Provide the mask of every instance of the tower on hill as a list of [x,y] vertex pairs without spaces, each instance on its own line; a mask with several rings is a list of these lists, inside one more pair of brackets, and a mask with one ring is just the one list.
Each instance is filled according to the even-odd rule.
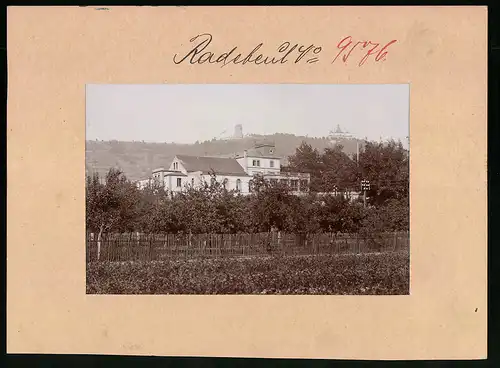
[[234,130],[234,134],[233,138],[236,139],[242,139],[243,137],[243,131],[242,124],[236,124]]

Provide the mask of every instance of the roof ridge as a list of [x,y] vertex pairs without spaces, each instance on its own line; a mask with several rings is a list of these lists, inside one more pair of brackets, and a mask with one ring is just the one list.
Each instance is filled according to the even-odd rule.
[[235,159],[232,157],[214,156],[210,156],[204,155],[203,156],[199,155],[191,155],[179,154],[174,155],[177,157],[184,157],[201,158],[213,158],[230,159]]

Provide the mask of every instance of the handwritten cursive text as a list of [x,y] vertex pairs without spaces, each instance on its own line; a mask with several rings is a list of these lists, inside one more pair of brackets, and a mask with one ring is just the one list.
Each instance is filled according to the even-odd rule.
[[225,52],[218,54],[213,51],[206,50],[213,40],[212,34],[205,33],[193,37],[190,42],[196,44],[188,53],[181,57],[177,54],[174,55],[173,61],[176,65],[185,62],[192,64],[202,64],[206,63],[215,64],[219,64],[223,67],[229,64],[243,64],[252,63],[256,65],[285,64],[290,60],[296,64],[302,61],[309,63],[313,63],[319,60],[317,55],[321,53],[322,48],[313,44],[307,46],[296,44],[292,46],[291,42],[285,41],[278,47],[277,52],[270,55],[265,55],[261,50],[264,44],[260,43],[247,53],[238,52],[238,47],[236,46]]
[[[313,44],[303,44],[284,41],[276,49],[266,52],[263,41],[247,51],[240,51],[237,45],[223,52],[214,51],[212,44],[213,36],[209,33],[202,33],[190,39],[191,47],[187,53],[173,55],[173,64],[215,64],[223,67],[230,64],[237,65],[253,64],[258,65],[276,65],[285,64],[289,62],[295,64],[303,63],[310,64],[318,62],[323,51],[323,47]],[[369,61],[378,62],[386,60],[390,46],[398,41],[393,39],[385,44],[369,40],[355,41],[352,36],[346,36],[336,46],[336,54],[331,63],[341,60],[346,64],[352,59],[360,67]]]

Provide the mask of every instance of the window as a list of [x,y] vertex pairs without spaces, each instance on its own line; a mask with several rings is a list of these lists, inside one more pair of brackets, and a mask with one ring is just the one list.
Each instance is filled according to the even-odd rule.
[[270,179],[270,183],[273,185],[277,185],[278,181],[277,179]]
[[238,179],[236,181],[236,189],[237,191],[241,191],[241,181],[242,180]]
[[182,179],[181,178],[177,178],[177,187],[181,187],[182,181]]
[[260,160],[253,160],[252,166],[256,167],[260,167]]
[[288,180],[286,179],[280,179],[280,183],[283,185],[287,185],[288,184]]
[[295,179],[292,179],[291,182],[291,188],[293,191],[297,191],[298,189],[298,187],[299,181]]
[[251,179],[248,184],[248,191],[251,193],[253,190],[253,182]]
[[308,180],[300,180],[300,190],[303,191],[307,191],[308,189]]
[[174,162],[173,164],[173,168],[174,170],[178,170],[178,162]]
[[270,167],[273,168],[274,168],[274,161],[272,160],[270,160]]

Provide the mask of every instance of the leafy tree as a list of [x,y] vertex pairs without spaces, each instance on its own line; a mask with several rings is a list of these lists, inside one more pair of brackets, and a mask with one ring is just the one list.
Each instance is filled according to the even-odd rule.
[[133,231],[136,226],[136,222],[138,215],[137,207],[136,205],[139,200],[138,191],[136,186],[126,179],[122,172],[116,169],[110,169],[105,178],[105,182],[102,184],[98,174],[87,176],[86,197],[86,221],[87,227],[90,231],[98,233],[98,259],[100,255],[101,238],[103,233],[113,230],[118,231]]
[[401,142],[390,141],[387,143],[379,142],[367,142],[360,152],[359,164],[362,177],[370,181],[370,192],[368,193],[371,199],[371,203],[375,205],[380,205],[393,198],[398,199],[408,198],[409,194],[409,152],[403,147]]
[[312,199],[311,195],[304,197],[292,196],[292,197],[286,209],[285,229],[287,232],[299,234],[315,233],[321,231],[320,212],[320,205]]
[[322,191],[322,176],[324,168],[321,155],[317,149],[313,149],[311,145],[304,142],[296,149],[295,154],[289,157],[289,167],[294,171],[308,173],[311,175],[310,190],[315,192]]
[[251,209],[253,216],[253,226],[256,231],[262,231],[267,232],[274,228],[281,231],[285,229],[287,214],[287,208],[293,199],[293,195],[289,193],[289,188],[285,185],[279,182],[275,183],[265,180],[261,175],[255,175],[252,181],[252,188],[253,194],[251,204]]
[[344,152],[343,151],[343,145],[337,145],[332,148],[326,148],[321,158],[323,165],[323,170],[321,178],[322,186],[322,190],[326,192],[332,192],[335,190],[341,191],[346,190],[356,190],[355,184],[359,179],[360,176],[357,163]]

